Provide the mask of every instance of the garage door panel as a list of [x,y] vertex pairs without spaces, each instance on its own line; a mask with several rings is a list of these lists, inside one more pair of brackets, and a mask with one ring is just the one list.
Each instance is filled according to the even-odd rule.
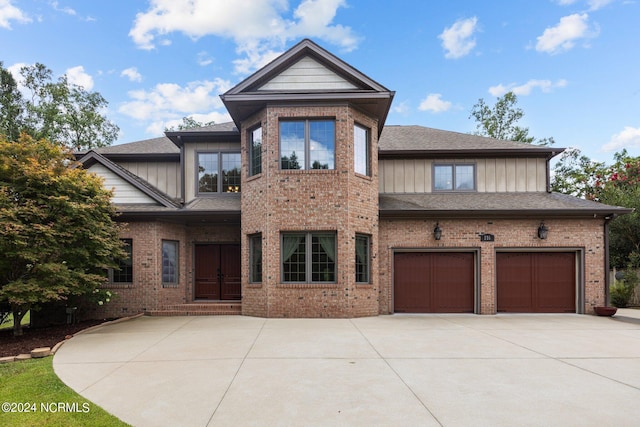
[[497,278],[497,303],[499,312],[575,312],[575,290],[576,286],[575,267],[575,253],[498,253],[496,258]]
[[412,253],[396,253],[394,257],[394,312],[432,313],[473,312],[474,302],[474,253],[450,253],[414,252]]

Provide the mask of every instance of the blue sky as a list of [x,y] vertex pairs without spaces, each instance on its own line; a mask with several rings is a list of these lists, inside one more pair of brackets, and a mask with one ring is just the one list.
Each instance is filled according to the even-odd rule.
[[491,105],[508,90],[515,91],[525,115],[521,123],[537,138],[554,137],[558,147],[576,147],[593,159],[610,162],[614,152],[626,147],[632,155],[640,155],[640,3],[636,0],[476,0],[382,1],[360,0],[154,0],[144,1],[0,0],[0,61],[12,71],[25,64],[44,63],[58,76],[66,73],[71,80],[103,95],[110,104],[106,115],[122,129],[118,143],[155,137],[187,115],[201,122],[230,120],[218,96],[303,38],[310,38],[397,94],[386,124],[414,124],[461,132],[474,132],[475,124],[469,117],[470,109],[481,98]]

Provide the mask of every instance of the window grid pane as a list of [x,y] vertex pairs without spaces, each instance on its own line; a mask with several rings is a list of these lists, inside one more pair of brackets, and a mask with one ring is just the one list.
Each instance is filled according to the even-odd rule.
[[355,264],[356,282],[361,283],[369,283],[369,236],[360,235],[356,235],[356,259]]
[[305,122],[301,121],[284,121],[280,123],[280,143],[281,169],[305,169]]
[[250,175],[252,176],[261,173],[261,169],[262,153],[262,128],[260,127],[251,132],[250,135],[251,142],[250,143]]
[[455,170],[455,180],[456,190],[472,190],[475,188],[474,183],[474,165],[456,165]]
[[445,165],[443,166],[434,166],[434,190],[453,190],[453,169],[451,165]]
[[124,250],[127,255],[126,259],[118,261],[118,269],[114,269],[112,272],[112,283],[133,283],[132,252],[132,239],[120,239],[125,245]]
[[331,234],[313,234],[311,240],[311,269],[312,273],[311,280],[313,282],[335,282],[335,235]]
[[231,192],[236,193],[241,191],[241,184],[240,180],[241,158],[240,153],[222,153],[222,192]]
[[218,153],[198,153],[198,191],[202,193],[218,192],[218,175],[219,171],[218,158]]
[[162,241],[162,282],[165,283],[174,284],[178,283],[178,242],[172,241]]
[[251,255],[250,253],[251,261],[250,282],[254,283],[258,283],[262,282],[262,239],[261,235],[251,237],[250,241],[251,249],[250,247]]
[[309,124],[309,147],[310,169],[335,169],[334,161],[335,157],[335,125],[334,121],[311,121]]
[[283,238],[283,245],[285,252],[288,248],[292,252],[290,256],[283,260],[283,278],[284,282],[306,282],[306,247],[304,235],[285,235]]
[[354,168],[356,173],[368,176],[370,174],[369,167],[369,145],[368,130],[360,126],[355,125],[354,128]]

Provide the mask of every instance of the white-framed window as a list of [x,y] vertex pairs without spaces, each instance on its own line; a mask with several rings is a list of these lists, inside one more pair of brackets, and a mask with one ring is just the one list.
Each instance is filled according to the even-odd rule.
[[364,175],[369,176],[371,175],[370,168],[370,130],[355,123],[354,128],[354,168],[355,172]]
[[163,285],[177,285],[179,282],[179,242],[170,240],[162,240],[162,281]]
[[476,191],[475,164],[460,164],[434,164],[433,169],[433,191]]
[[280,168],[284,170],[291,169],[295,170],[324,169],[335,169],[335,120],[314,120],[308,119],[306,120],[281,120],[279,126]]
[[281,257],[282,275],[281,279],[283,283],[336,283],[336,271],[336,232],[284,232],[281,236]]

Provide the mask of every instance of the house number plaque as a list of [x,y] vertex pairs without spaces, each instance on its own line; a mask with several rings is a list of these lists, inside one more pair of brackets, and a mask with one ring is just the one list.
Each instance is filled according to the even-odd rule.
[[495,240],[495,236],[492,234],[480,234],[480,241],[483,242],[492,242]]

